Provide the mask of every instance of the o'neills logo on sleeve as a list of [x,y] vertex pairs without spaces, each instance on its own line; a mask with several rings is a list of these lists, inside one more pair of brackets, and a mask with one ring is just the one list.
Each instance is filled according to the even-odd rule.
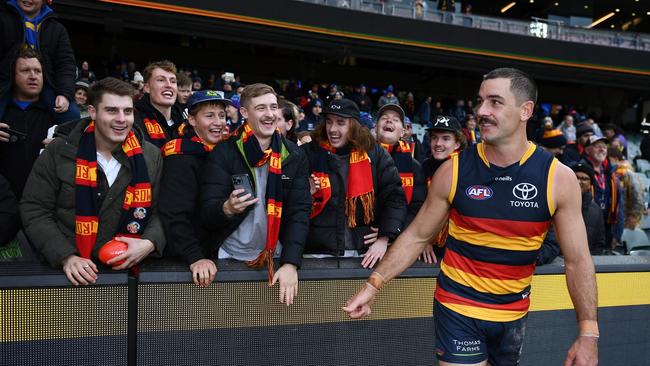
[[492,197],[493,193],[492,189],[486,186],[478,185],[472,185],[467,188],[465,192],[467,196],[471,199],[476,200],[486,200]]

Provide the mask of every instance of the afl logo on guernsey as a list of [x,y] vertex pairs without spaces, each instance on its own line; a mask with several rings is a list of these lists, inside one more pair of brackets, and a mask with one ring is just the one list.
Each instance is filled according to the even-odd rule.
[[470,198],[476,200],[487,200],[493,196],[493,192],[491,188],[485,186],[479,185],[471,185],[466,190],[466,195]]

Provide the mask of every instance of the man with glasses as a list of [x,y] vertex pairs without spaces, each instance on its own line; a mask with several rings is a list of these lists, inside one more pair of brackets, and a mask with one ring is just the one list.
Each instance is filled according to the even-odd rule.
[[585,147],[586,162],[590,164],[594,171],[594,200],[601,210],[605,221],[605,243],[613,250],[620,242],[623,230],[623,213],[621,209],[620,198],[621,198],[619,181],[607,157],[607,149],[608,139],[604,137],[600,137],[592,135]]
[[594,201],[592,192],[593,188],[594,174],[593,168],[586,161],[581,161],[571,165],[572,170],[574,171],[582,192],[582,214],[585,224],[587,232],[587,237],[590,251],[592,255],[598,255],[603,254],[603,251],[608,249],[605,244],[605,227],[602,213],[599,206]]

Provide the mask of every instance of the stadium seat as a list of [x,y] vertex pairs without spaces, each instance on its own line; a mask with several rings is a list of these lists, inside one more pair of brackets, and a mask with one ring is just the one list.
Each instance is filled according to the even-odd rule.
[[645,213],[642,217],[640,225],[640,228],[644,230],[648,234],[650,234],[650,215],[645,215]]
[[636,162],[637,171],[642,173],[646,173],[647,176],[647,174],[646,172],[650,171],[650,163],[648,160],[642,159],[637,159]]
[[624,229],[621,240],[625,246],[628,253],[629,253],[636,248],[645,247],[642,249],[650,249],[650,241],[648,237],[644,231],[639,229],[629,230],[631,229]]

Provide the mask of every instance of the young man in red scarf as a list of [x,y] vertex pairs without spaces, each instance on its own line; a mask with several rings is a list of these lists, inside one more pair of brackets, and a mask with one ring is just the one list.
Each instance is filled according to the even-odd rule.
[[188,119],[182,126],[181,137],[167,142],[162,149],[164,164],[161,186],[159,210],[168,240],[167,253],[180,257],[189,265],[194,283],[202,287],[210,286],[216,275],[215,250],[209,241],[208,234],[200,223],[199,210],[199,202],[201,178],[206,158],[215,145],[227,136],[226,109],[231,103],[230,99],[225,99],[222,92],[212,91],[197,91],[187,99]]
[[[277,95],[270,86],[263,84],[253,84],[245,87],[241,95],[241,113],[246,121],[228,139],[218,144],[207,157],[201,187],[201,213],[203,225],[215,232],[215,247],[219,247],[218,257],[246,261],[252,268],[268,267],[269,285],[280,282],[280,303],[292,304],[298,290],[297,270],[300,266],[309,227],[308,219],[311,202],[309,192],[307,161],[303,152],[293,143],[284,138],[277,130]],[[235,189],[233,181],[250,181],[251,192],[247,192],[242,188]],[[273,257],[280,255],[280,268],[275,272]]]
[[88,97],[90,118],[75,121],[59,126],[56,137],[37,160],[26,184],[20,209],[26,234],[35,246],[53,267],[61,267],[73,285],[88,285],[96,282],[98,269],[96,261],[99,249],[114,238],[127,244],[129,250],[107,262],[116,270],[127,269],[137,264],[153,252],[161,256],[165,241],[161,224],[157,215],[156,199],[162,162],[159,150],[133,133],[133,88],[128,84],[114,78],[107,78],[97,82],[90,88]]
[[403,140],[406,131],[404,110],[398,105],[394,104],[386,104],[377,112],[376,135],[377,140],[383,148],[387,150],[393,159],[397,168],[405,194],[408,206],[408,211],[404,225],[405,229],[412,222],[423,203],[426,198],[427,191],[425,178],[420,164],[413,156],[412,145]]
[[407,203],[397,167],[387,151],[379,146],[371,135],[369,130],[359,123],[360,111],[355,103],[347,99],[332,101],[324,111],[324,120],[312,133],[312,142],[303,146],[308,156],[312,178],[311,182],[312,204],[310,228],[306,253],[322,256],[363,256],[362,265],[366,267],[373,267],[384,255],[390,242],[401,233],[407,213]]
[[151,63],[143,70],[144,84],[144,94],[135,104],[136,111],[135,118],[135,124],[144,133],[146,140],[161,148],[168,141],[178,137],[178,129],[183,121],[182,111],[175,105],[177,98],[178,90],[177,79],[176,75],[177,71],[176,66],[172,62],[165,60]]
[[[422,164],[422,169],[428,189],[436,171],[443,163],[449,159],[452,153],[461,151],[466,148],[468,143],[458,120],[454,117],[450,115],[437,115],[426,130],[429,137],[429,141],[431,156],[424,160]],[[448,227],[445,225],[438,235],[423,251],[421,258],[426,263],[434,263],[444,255],[444,246],[448,231]]]

